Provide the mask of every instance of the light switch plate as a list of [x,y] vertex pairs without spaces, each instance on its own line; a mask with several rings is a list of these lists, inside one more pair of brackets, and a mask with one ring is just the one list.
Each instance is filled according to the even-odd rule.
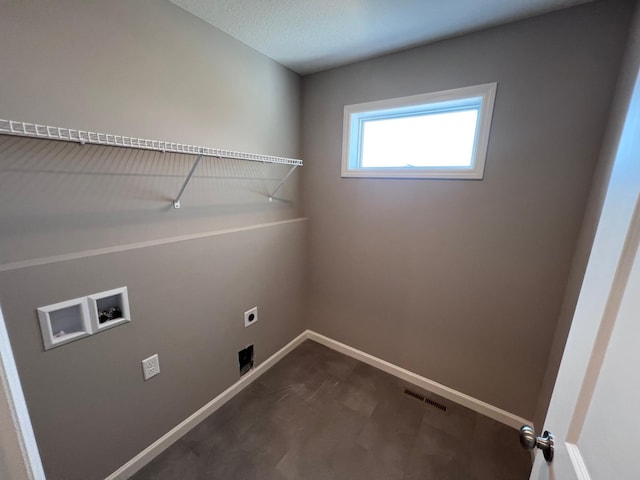
[[160,373],[159,358],[157,353],[147,358],[142,361],[143,376],[145,381],[159,374]]

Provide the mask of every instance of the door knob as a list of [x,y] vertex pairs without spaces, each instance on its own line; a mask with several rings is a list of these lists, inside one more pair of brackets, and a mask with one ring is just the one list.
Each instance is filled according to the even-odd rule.
[[526,425],[521,427],[519,435],[521,445],[527,450],[530,451],[537,447],[541,450],[546,461],[550,463],[553,459],[554,449],[554,437],[550,432],[545,431],[542,437],[537,437],[535,432],[532,427]]

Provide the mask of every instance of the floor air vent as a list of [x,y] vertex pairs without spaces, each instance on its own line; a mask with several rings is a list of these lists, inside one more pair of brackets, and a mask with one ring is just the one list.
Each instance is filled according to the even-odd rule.
[[438,402],[432,400],[417,392],[411,390],[407,388],[405,388],[403,393],[425,403],[444,412],[447,412],[447,407]]
[[426,403],[445,412],[446,412],[447,408],[447,407],[437,402],[427,398],[424,399],[425,403]]
[[417,399],[421,401],[425,401],[426,400],[424,396],[418,393],[405,388],[404,391],[405,394]]

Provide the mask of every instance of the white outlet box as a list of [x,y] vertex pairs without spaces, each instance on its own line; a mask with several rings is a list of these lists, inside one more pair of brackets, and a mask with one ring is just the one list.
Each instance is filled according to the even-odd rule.
[[245,327],[248,327],[258,322],[258,307],[256,306],[245,312],[244,313],[244,323]]
[[147,358],[142,361],[143,375],[145,381],[159,374],[160,373],[159,358],[157,353]]

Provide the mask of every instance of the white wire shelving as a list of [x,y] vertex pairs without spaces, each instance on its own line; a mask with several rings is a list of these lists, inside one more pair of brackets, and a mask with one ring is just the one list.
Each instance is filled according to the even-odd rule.
[[179,193],[173,203],[175,208],[180,208],[180,200],[187,186],[203,157],[210,157],[276,164],[289,165],[292,167],[268,197],[271,203],[274,196],[284,183],[298,167],[303,165],[302,160],[290,158],[242,152],[171,142],[138,138],[121,135],[100,133],[69,128],[44,125],[11,120],[0,119],[0,134],[73,142],[77,143],[140,149],[183,154],[198,155]]

